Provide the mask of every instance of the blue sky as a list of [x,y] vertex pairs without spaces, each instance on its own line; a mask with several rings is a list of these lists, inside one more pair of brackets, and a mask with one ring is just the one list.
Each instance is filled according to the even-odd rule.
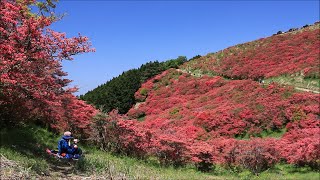
[[223,49],[233,45],[261,38],[270,36],[280,30],[285,31],[294,27],[301,27],[306,24],[312,24],[319,19],[319,1],[192,1],[91,1],[74,1],[60,0],[55,12],[67,14],[63,19],[52,26],[55,31],[66,32],[68,37],[76,36],[79,32],[83,35],[89,37],[96,52],[76,56],[74,61],[63,62],[64,70],[69,73],[68,77],[73,81],[71,85],[77,85],[80,89],[77,95],[83,94],[127,70],[140,67],[141,64],[155,60],[162,61],[175,58],[181,55],[190,58],[196,55],[203,55]]

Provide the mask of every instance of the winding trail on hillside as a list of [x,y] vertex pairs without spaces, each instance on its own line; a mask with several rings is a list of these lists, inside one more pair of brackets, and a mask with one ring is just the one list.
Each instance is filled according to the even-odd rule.
[[[318,94],[320,94],[320,91],[317,91],[305,88],[297,87],[293,85],[290,85],[288,86],[293,86],[295,89],[299,91],[310,92]],[[192,76],[196,77],[200,77],[204,74],[195,75],[197,74],[189,72],[187,70],[177,69],[176,70],[176,71],[184,73],[187,73],[191,75]],[[288,84],[283,83],[279,83],[283,85],[288,85]]]

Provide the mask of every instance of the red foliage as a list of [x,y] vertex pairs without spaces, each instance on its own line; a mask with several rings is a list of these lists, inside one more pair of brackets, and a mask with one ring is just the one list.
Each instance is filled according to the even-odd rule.
[[72,60],[72,56],[80,53],[91,52],[90,44],[87,37],[80,36],[68,39],[64,33],[55,32],[47,27],[53,23],[53,18],[42,16],[31,16],[27,6],[34,1],[11,1],[3,0],[0,3],[0,86],[1,90],[0,99],[1,115],[3,123],[8,123],[11,119],[15,119],[13,123],[20,120],[33,119],[41,119],[59,129],[74,128],[83,129],[88,127],[90,118],[94,115],[96,110],[92,107],[79,100],[72,94],[76,89],[67,89],[65,88],[71,80],[65,79],[66,73],[62,71],[61,60]]
[[153,148],[154,146],[153,152],[158,158],[160,162],[162,165],[166,165],[181,166],[186,164],[189,160],[190,156],[189,156],[187,148],[188,146],[185,141],[180,140],[171,136],[166,135],[162,135],[159,137],[154,138]]
[[[283,87],[276,84],[271,84],[265,87],[257,82],[249,80],[236,80],[230,81],[224,80],[220,77],[206,77],[197,78],[171,70],[170,70],[148,81],[141,87],[148,90],[146,101],[128,112],[128,114],[137,112],[145,114],[144,122],[137,122],[134,127],[150,131],[152,135],[152,146],[158,150],[159,159],[169,164],[182,164],[191,161],[201,170],[206,171],[213,168],[216,163],[232,166],[240,166],[250,169],[253,173],[258,173],[270,167],[282,158],[290,163],[299,164],[303,163],[292,160],[293,156],[283,154],[285,150],[278,145],[285,145],[289,143],[286,139],[288,133],[294,133],[296,129],[313,128],[319,129],[319,99],[317,94],[296,92],[291,87]],[[287,128],[287,134],[279,140],[275,139],[263,139],[235,140],[234,137],[241,137],[245,135],[256,136],[262,132],[279,130]],[[319,141],[314,141],[309,151],[311,157],[319,158],[316,149],[319,145]],[[316,164],[305,158],[301,161],[309,166]],[[310,143],[310,139],[301,139],[301,141]],[[157,155],[157,151],[149,151],[150,154]],[[165,141],[161,141],[161,137],[166,137]],[[300,142],[300,137],[298,137],[295,141]],[[162,159],[164,156],[170,160]],[[168,79],[172,79],[168,85]]]
[[214,147],[209,145],[208,143],[199,141],[201,142],[199,142],[194,143],[190,148],[189,146],[190,150],[191,160],[194,162],[196,166],[200,171],[204,171],[204,172],[212,170],[214,167],[214,163],[219,162],[216,155],[220,152],[216,153],[215,154]]
[[92,140],[101,146],[102,149],[117,153],[125,154],[126,155],[135,156],[141,158],[147,156],[150,151],[149,148],[152,144],[151,139],[152,136],[150,132],[146,130],[142,130],[136,126],[137,122],[132,120],[128,120],[128,118],[124,116],[118,114],[118,113],[115,109],[109,113],[107,117],[95,117],[96,120],[91,124],[92,131],[91,136]]
[[[265,130],[272,130],[284,128],[288,122],[304,120],[308,117],[316,118],[318,114],[319,100],[316,95],[309,93],[295,93],[293,89],[281,87],[276,84],[271,84],[265,88],[256,82],[248,80],[241,80],[227,81],[217,77],[212,78],[208,77],[196,78],[190,76],[182,75],[168,86],[161,86],[162,82],[161,79],[152,85],[150,84],[156,80],[152,79],[145,83],[149,86],[143,86],[140,88],[148,88],[148,97],[145,102],[129,113],[138,112],[146,115],[145,121],[141,124],[147,128],[152,128],[156,127],[155,131],[161,131],[161,126],[165,126],[164,130],[170,128],[172,132],[180,136],[182,131],[180,130],[190,125],[195,125],[197,132],[192,134],[202,133],[203,130],[208,132],[211,137],[217,137],[222,136],[231,137],[248,133],[252,135],[258,134]],[[175,75],[179,72],[171,72],[161,76],[165,79]],[[162,125],[155,125],[158,120]],[[164,119],[170,119],[173,121],[167,121]]]
[[225,163],[230,166],[241,166],[248,169],[254,173],[259,173],[267,169],[279,161],[278,149],[275,148],[276,142],[274,139],[252,139],[248,140],[242,140],[230,145],[226,148],[226,152],[224,153]]
[[319,51],[319,25],[315,25],[311,28],[307,28],[293,33],[287,33],[280,35],[264,38],[251,42],[230,47],[214,54],[210,54],[200,58],[195,61],[191,61],[183,65],[182,68],[187,69],[199,69],[205,72],[213,72],[219,75],[237,79],[248,79],[246,78],[255,79],[273,77],[281,75],[288,75],[296,73],[302,74],[306,77],[319,77],[319,58],[320,60]]
[[298,129],[292,130],[285,134],[278,144],[278,148],[281,153],[281,157],[289,163],[300,165],[308,165],[314,168],[320,169],[320,134],[319,123],[312,128],[308,128]]

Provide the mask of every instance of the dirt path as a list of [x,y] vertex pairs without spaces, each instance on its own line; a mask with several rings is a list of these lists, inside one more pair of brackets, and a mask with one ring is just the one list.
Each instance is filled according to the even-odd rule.
[[36,178],[42,180],[62,180],[66,179],[71,180],[77,180],[94,179],[98,179],[91,176],[88,176],[84,174],[75,174],[75,163],[70,163],[66,162],[65,164],[54,165],[50,165],[49,173],[50,171],[50,173],[44,176],[40,176]]
[[125,174],[120,174],[116,172],[114,168],[111,168],[114,166],[112,166],[104,172],[100,172],[99,174],[92,172],[89,174],[80,173],[75,170],[75,166],[77,162],[78,161],[70,161],[72,162],[67,162],[63,164],[52,164],[50,167],[50,172],[51,173],[46,176],[42,176],[36,179],[47,180],[110,180],[108,179],[115,180],[124,180],[128,179]]
[[[289,86],[293,86],[296,90],[307,92],[310,92],[318,94],[320,94],[320,91],[317,91],[305,88],[297,87],[296,87],[292,85]],[[184,70],[178,69],[176,69],[176,71],[190,74],[190,75],[198,77],[199,75],[198,76],[194,73],[191,73]],[[289,85],[290,84],[280,83],[281,84],[285,85]],[[200,76],[201,78],[201,75]]]
[[301,91],[310,92],[318,94],[320,93],[319,91],[316,91],[308,89],[297,87],[295,87],[295,89]]
[[16,162],[12,160],[7,159],[6,157],[1,154],[1,172],[0,174],[1,180],[11,180],[28,179],[49,180],[62,180],[66,179],[75,180],[96,179],[105,179],[102,177],[92,176],[88,176],[84,174],[74,174],[75,170],[75,164],[66,162],[65,164],[59,163],[55,165],[54,164],[50,165],[49,169],[48,170],[48,174],[38,175],[39,174],[30,173],[30,171],[22,166]]

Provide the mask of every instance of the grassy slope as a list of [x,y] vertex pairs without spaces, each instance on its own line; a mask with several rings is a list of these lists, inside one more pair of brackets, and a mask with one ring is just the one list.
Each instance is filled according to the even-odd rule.
[[287,85],[291,86],[296,87],[297,90],[301,90],[298,88],[301,88],[312,91],[312,92],[319,93],[320,91],[320,80],[315,78],[303,78],[302,76],[298,75],[294,76],[284,76],[272,77],[265,80],[265,83],[269,83],[274,82],[281,84]]
[[[135,179],[318,179],[319,173],[310,171],[308,168],[298,168],[288,165],[278,165],[274,168],[264,172],[259,176],[255,176],[247,171],[231,171],[217,166],[214,171],[210,173],[202,173],[190,167],[176,169],[172,167],[160,167],[157,161],[153,159],[143,161],[127,157],[118,157],[91,147],[85,147],[83,148],[86,155],[84,159],[76,162],[67,163],[59,161],[53,158],[48,157],[44,151],[46,147],[54,148],[60,137],[49,132],[45,129],[34,126],[27,126],[25,125],[18,128],[8,130],[6,129],[1,129],[1,139],[0,154],[7,159],[19,166],[14,167],[12,166],[1,166],[1,178],[23,177],[27,177],[51,179],[56,179],[62,177],[70,179],[88,178],[92,179],[103,178],[109,179],[112,178]],[[4,164],[4,158],[2,158],[2,164]]]

